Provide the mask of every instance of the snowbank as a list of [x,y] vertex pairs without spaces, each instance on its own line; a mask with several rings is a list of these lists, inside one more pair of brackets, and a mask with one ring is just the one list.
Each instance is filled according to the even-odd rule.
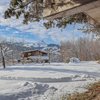
[[63,63],[59,63],[43,64],[45,65],[39,64],[28,64],[24,65],[8,66],[5,70],[1,68],[0,69],[0,100],[62,100],[60,99],[63,95],[75,92],[81,92],[86,91],[85,87],[90,83],[100,80],[100,64],[99,64],[95,62],[80,62],[79,64],[75,63],[67,64]]
[[47,84],[42,84],[34,83],[34,84],[30,82],[24,82],[26,83],[22,83],[24,84],[22,85],[18,88],[7,90],[0,91],[0,100],[27,100],[25,99],[30,100],[41,100],[39,99],[45,100],[42,98],[48,98],[48,96],[52,96],[52,94],[56,91],[58,90],[54,87],[49,87],[49,85]]
[[70,62],[68,63],[80,63],[80,62],[79,58],[73,57],[71,59],[70,57]]

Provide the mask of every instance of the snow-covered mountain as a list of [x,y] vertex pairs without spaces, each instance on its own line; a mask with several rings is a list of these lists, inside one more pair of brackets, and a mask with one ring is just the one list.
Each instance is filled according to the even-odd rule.
[[60,46],[57,44],[48,44],[43,41],[36,41],[38,42],[30,43],[26,43],[21,46],[23,46],[30,49],[35,50],[42,50],[46,51],[52,49],[50,50],[56,51],[60,49]]
[[26,42],[28,43],[18,42],[5,42],[7,46],[11,47],[10,48],[15,50],[16,48],[18,51],[22,51],[33,50],[41,50],[46,51],[50,50],[55,51],[59,51],[60,47],[58,44],[46,44],[45,42],[41,41],[39,42],[30,43]]

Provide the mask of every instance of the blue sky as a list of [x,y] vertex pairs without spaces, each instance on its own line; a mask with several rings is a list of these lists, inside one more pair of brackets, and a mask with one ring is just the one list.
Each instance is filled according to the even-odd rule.
[[76,29],[76,30],[72,28],[74,27],[70,26],[64,29],[61,29],[55,28],[47,30],[43,33],[38,34],[40,33],[26,32],[22,30],[17,29],[13,27],[10,27],[6,25],[0,25],[0,37],[4,38],[5,40],[5,38],[9,40],[13,40],[13,39],[17,41],[23,41],[23,40],[27,42],[31,42],[42,41],[42,40],[49,44],[50,43],[54,43],[59,44],[61,40],[62,41],[72,40],[73,38],[76,39],[79,37],[83,37],[84,35],[84,34],[80,32]]
[[76,39],[80,37],[83,37],[84,35],[84,34],[76,29],[82,25],[76,25],[75,27],[72,25],[69,26],[64,29],[54,28],[49,29],[47,30],[43,25],[43,21],[38,22],[30,23],[27,25],[23,25],[22,22],[22,18],[21,18],[17,20],[15,18],[9,19],[4,19],[3,16],[4,11],[7,9],[8,5],[10,0],[0,0],[0,37],[5,39],[11,40],[12,39],[18,41],[23,41],[23,40],[27,42],[31,42],[42,41],[42,40],[49,44],[50,43],[54,43],[59,44],[61,40],[62,41],[72,40],[73,38]]

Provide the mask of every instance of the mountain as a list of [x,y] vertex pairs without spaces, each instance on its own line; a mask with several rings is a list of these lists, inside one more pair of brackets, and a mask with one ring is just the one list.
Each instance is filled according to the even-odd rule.
[[[4,45],[10,49],[8,50],[14,51],[8,55],[10,56],[8,57],[12,57],[13,54],[13,59],[18,60],[22,59],[21,58],[21,53],[25,51],[35,50],[39,50],[46,51],[48,53],[50,53],[51,59],[52,57],[51,61],[58,61],[59,59],[58,60],[60,53],[60,46],[56,44],[47,44],[43,42],[36,42],[36,45],[34,42],[33,44],[27,43],[26,44],[22,42],[6,42],[4,43],[3,41],[3,45]],[[37,45],[38,44],[40,45]]]
[[55,47],[59,48],[60,46],[57,44],[48,44],[48,47],[52,47],[50,48]]
[[31,50],[39,50],[48,51],[50,49],[53,51],[59,51],[60,47],[59,45],[55,44],[47,44],[44,42],[40,42],[30,43],[16,42],[7,42],[3,43],[5,44],[11,49],[14,51],[16,51],[21,52]]
[[37,41],[39,42],[35,42],[32,44],[33,43],[28,43],[24,44],[24,47],[26,47],[32,50],[38,50],[49,51],[47,50],[52,49],[52,51],[56,51],[60,49],[60,46],[57,44],[47,44],[43,41]]

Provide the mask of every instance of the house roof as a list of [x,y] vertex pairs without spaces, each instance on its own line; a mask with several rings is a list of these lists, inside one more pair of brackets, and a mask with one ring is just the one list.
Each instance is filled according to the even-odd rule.
[[[100,23],[100,0],[55,0],[54,7],[55,8],[51,8],[48,6],[44,9],[44,13],[43,14],[44,18],[49,19],[47,20],[52,20],[56,18],[67,16],[72,16],[70,15],[76,14],[81,12],[85,13],[95,20],[99,23]],[[63,3],[61,7],[61,2],[59,1],[63,1]]]
[[21,53],[26,53],[39,51],[39,52],[46,53],[46,54],[48,53],[42,50],[27,50],[29,51],[25,51]]

